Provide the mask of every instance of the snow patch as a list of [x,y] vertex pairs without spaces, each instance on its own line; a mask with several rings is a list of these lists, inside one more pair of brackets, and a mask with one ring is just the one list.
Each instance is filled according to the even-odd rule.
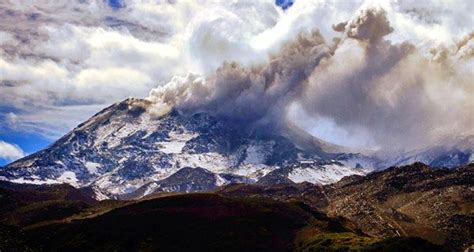
[[55,163],[64,167],[65,167],[65,165],[62,161],[58,160],[56,161],[55,162]]
[[288,176],[289,179],[296,183],[309,182],[315,184],[327,184],[334,183],[338,181],[344,177],[352,175],[364,175],[368,172],[362,169],[354,169],[349,167],[332,164],[331,165],[327,165],[311,167],[303,168],[296,168],[291,171]]
[[226,184],[229,182],[223,178],[218,174],[215,175],[216,180],[216,184],[217,186],[221,186]]
[[86,161],[84,165],[90,174],[97,174],[98,172],[98,168],[102,167],[101,166],[101,164],[93,162]]
[[69,184],[77,188],[79,187],[78,180],[75,173],[71,171],[65,171],[61,176],[56,179],[58,181],[64,183]]
[[167,141],[158,142],[159,150],[167,154],[177,154],[182,153],[182,150],[188,140],[189,141],[199,135],[197,134],[193,134],[185,131],[183,132],[177,132],[173,131],[168,134],[169,137]]
[[105,200],[111,199],[110,198],[110,197],[103,193],[99,190],[96,188],[93,189],[95,195],[95,199],[100,201]]
[[202,154],[195,154],[181,155],[174,159],[176,167],[191,167],[193,168],[200,167],[215,173],[220,173],[225,172],[228,168],[233,166],[237,162],[231,157],[226,157],[218,153],[204,153]]
[[174,153],[176,154],[181,153],[184,146],[185,146],[186,142],[181,142],[175,141],[177,142],[160,142],[156,143],[160,146],[160,151],[166,153],[166,154],[170,154]]
[[48,184],[59,184],[61,183],[57,181],[52,179],[48,179],[44,180],[28,178],[21,177],[21,178],[14,179],[10,180],[9,181],[13,183],[24,184],[45,185]]
[[147,188],[143,194],[142,197],[143,197],[152,193],[157,189],[159,188],[159,185],[158,184],[153,182],[154,183],[150,183],[147,187]]
[[277,166],[269,166],[262,164],[255,164],[251,165],[249,164],[245,164],[247,165],[243,165],[236,167],[233,168],[228,172],[237,175],[246,177],[255,181],[256,181],[270,172],[278,168]]

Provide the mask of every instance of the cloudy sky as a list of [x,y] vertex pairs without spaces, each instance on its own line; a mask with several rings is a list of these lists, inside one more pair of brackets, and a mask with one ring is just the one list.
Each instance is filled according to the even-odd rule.
[[[327,1],[321,0],[309,1],[260,1],[98,0],[0,0],[0,166],[46,146],[104,107],[129,97],[147,97],[157,102],[159,111],[173,105],[183,108],[207,107],[229,97],[233,99],[232,107],[258,103],[263,110],[256,114],[266,118],[290,120],[314,135],[328,141],[346,146],[376,149],[385,147],[430,144],[444,136],[473,133],[474,90],[473,75],[474,36],[473,23],[474,4],[471,0],[395,1]],[[219,110],[215,113],[248,118],[246,114]],[[235,96],[230,90],[237,90],[247,96]],[[205,102],[192,97],[202,97],[203,92],[208,95]],[[275,87],[264,91],[258,88],[262,85]],[[261,81],[258,76],[266,76],[267,80]],[[179,94],[177,87],[187,92]]]

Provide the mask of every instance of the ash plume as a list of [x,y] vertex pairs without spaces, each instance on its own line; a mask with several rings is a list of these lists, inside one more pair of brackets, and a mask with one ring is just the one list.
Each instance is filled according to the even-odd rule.
[[256,66],[246,67],[234,62],[230,63],[225,63],[213,74],[205,78],[190,73],[185,77],[176,77],[166,85],[157,88],[151,91],[149,99],[156,103],[154,112],[159,116],[168,112],[173,108],[191,112],[200,111],[206,111],[228,119],[251,123],[261,120],[271,120],[276,123],[283,119],[287,106],[300,97],[304,91],[305,83],[312,72],[323,59],[330,57],[334,50],[332,46],[327,44],[318,31],[313,31],[312,33],[299,35],[296,40],[286,44],[277,55],[271,56],[268,63]]
[[299,104],[309,116],[331,118],[340,127],[348,129],[354,127],[365,128],[383,149],[414,149],[445,139],[453,138],[460,134],[472,135],[474,128],[473,46],[474,42],[472,33],[461,39],[452,47],[440,47],[432,50],[432,55],[427,55],[410,42],[392,43],[385,37],[394,31],[384,10],[380,8],[365,8],[350,20],[333,26],[342,35],[328,43],[319,32],[302,33],[293,41],[286,43],[278,53],[270,56],[267,63],[248,67],[235,63],[225,63],[213,74],[206,77],[190,74],[185,77],[175,77],[167,84],[152,90],[148,98],[155,104],[152,110],[157,116],[164,115],[174,108],[190,113],[205,111],[227,119],[243,122],[248,126],[257,123],[280,124],[286,121],[288,108],[294,104]]

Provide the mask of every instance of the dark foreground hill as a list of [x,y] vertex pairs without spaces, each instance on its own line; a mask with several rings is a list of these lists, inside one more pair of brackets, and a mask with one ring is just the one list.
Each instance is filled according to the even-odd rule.
[[9,226],[4,227],[10,231],[1,239],[8,241],[6,250],[37,251],[324,251],[348,250],[375,251],[398,251],[402,249],[410,249],[404,251],[437,251],[443,249],[419,238],[408,238],[382,239],[368,236],[359,231],[353,223],[337,218],[329,218],[324,214],[298,202],[288,203],[271,200],[224,197],[216,194],[183,194],[155,198],[133,203],[124,203],[120,206],[99,207],[104,212],[58,221],[52,221],[29,226],[22,230]]
[[433,170],[421,164],[390,169],[363,177],[349,177],[336,184],[325,186],[316,186],[308,183],[271,186],[238,184],[225,186],[213,192],[187,194],[165,193],[151,195],[141,200],[123,201],[94,201],[90,192],[63,185],[39,186],[21,186],[9,183],[0,183],[0,250],[5,251],[239,251],[441,251],[446,250],[459,251],[474,243],[472,232],[473,200],[473,166],[463,167],[452,170]]

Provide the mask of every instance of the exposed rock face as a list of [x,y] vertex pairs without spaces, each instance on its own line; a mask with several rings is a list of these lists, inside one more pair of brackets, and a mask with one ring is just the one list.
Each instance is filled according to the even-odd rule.
[[218,189],[216,193],[226,196],[235,197],[268,198],[280,201],[295,201],[302,202],[305,204],[321,211],[327,207],[329,203],[322,186],[316,185],[306,182],[302,183],[282,184],[267,186],[259,184],[253,185],[238,184],[225,186]]
[[199,192],[210,191],[214,189],[219,185],[221,185],[229,181],[232,183],[251,183],[251,181],[245,177],[229,174],[215,174],[202,168],[195,168],[185,167],[165,179],[155,182],[151,182],[143,186],[137,190],[127,195],[122,195],[121,198],[126,199],[140,198],[154,193],[167,192]]

